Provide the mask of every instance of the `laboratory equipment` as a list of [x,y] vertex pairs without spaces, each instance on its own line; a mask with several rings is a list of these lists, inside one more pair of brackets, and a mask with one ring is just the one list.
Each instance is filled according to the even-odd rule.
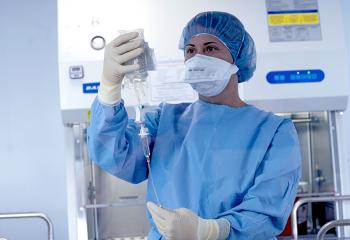
[[[60,103],[66,138],[68,193],[69,235],[70,239],[110,239],[123,237],[146,236],[149,227],[145,211],[145,191],[146,183],[132,185],[111,176],[100,169],[89,160],[86,144],[86,130],[89,120],[89,109],[98,89],[102,68],[104,44],[118,36],[118,30],[143,28],[148,41],[156,50],[157,70],[149,73],[143,89],[142,112],[151,109],[163,101],[175,103],[196,101],[197,96],[189,85],[177,83],[184,67],[182,51],[178,50],[178,42],[185,23],[199,12],[207,10],[227,11],[234,14],[242,21],[256,43],[257,55],[257,69],[252,79],[239,85],[240,94],[245,101],[262,109],[291,118],[296,126],[302,150],[303,166],[302,181],[307,183],[297,196],[299,200],[307,197],[340,196],[350,190],[343,181],[350,180],[345,152],[348,143],[344,142],[344,130],[349,123],[343,122],[342,112],[347,109],[349,90],[349,76],[340,0],[267,0],[263,1],[245,0],[235,0],[233,5],[231,0],[191,2],[183,0],[175,1],[148,0],[142,1],[130,0],[124,3],[122,7],[115,2],[106,0],[98,1],[58,0]],[[304,209],[307,214],[302,216],[304,221],[304,233],[314,238],[323,223],[334,219],[339,220],[350,217],[349,204],[345,202],[329,202],[317,204],[307,203]],[[138,100],[133,87],[123,86],[122,95],[130,118],[136,118],[134,106],[138,106]],[[83,78],[70,78],[70,67],[82,66]],[[327,233],[342,237],[350,235],[346,228],[338,228]],[[290,239],[292,235],[291,224],[288,229],[282,238]],[[83,11],[75,11],[83,5]],[[117,15],[114,9],[120,9]]]

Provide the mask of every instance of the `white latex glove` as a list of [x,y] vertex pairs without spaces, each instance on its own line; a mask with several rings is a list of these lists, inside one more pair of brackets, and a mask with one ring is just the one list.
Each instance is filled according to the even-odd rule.
[[105,47],[104,58],[103,72],[98,95],[101,102],[108,105],[112,105],[118,102],[121,98],[121,84],[125,74],[134,71],[139,70],[140,66],[138,64],[128,65],[124,63],[137,57],[143,53],[144,49],[142,48],[143,44],[143,40],[138,37],[138,32],[129,32],[131,33],[122,34],[116,38]]
[[184,208],[180,208],[172,210],[159,207],[152,202],[147,202],[147,206],[152,216],[152,218],[159,232],[168,240],[222,240],[227,238],[229,234],[230,227],[230,223],[225,219],[218,220],[210,219],[203,219],[198,216],[188,209]]

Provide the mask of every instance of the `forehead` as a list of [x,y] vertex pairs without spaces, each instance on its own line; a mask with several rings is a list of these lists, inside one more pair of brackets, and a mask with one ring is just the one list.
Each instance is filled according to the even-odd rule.
[[188,43],[188,44],[199,45],[209,42],[213,42],[224,46],[224,45],[221,40],[220,40],[216,37],[212,35],[208,34],[200,34],[192,37]]

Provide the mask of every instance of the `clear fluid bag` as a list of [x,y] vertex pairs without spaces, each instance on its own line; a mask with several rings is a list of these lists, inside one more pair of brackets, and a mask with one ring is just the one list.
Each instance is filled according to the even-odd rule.
[[136,71],[125,74],[124,85],[127,87],[135,88],[135,82],[145,82],[148,76],[148,71],[154,71],[155,69],[155,62],[154,49],[150,48],[148,44],[144,39],[144,33],[143,29],[137,29],[135,30],[130,31],[122,30],[118,33],[122,34],[134,31],[138,32],[139,34],[138,38],[141,38],[144,42],[144,46],[143,44],[144,51],[141,55],[134,59],[130,60],[127,64],[138,64],[140,65],[140,69]]

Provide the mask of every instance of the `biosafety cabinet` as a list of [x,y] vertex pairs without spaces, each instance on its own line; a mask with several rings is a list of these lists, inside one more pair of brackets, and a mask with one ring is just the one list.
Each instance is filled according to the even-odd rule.
[[[343,122],[342,112],[346,110],[349,92],[349,63],[347,57],[340,0],[207,0],[197,1],[131,0],[127,1],[89,0],[58,0],[60,105],[66,136],[66,150],[69,226],[69,239],[120,239],[130,237],[146,238],[149,227],[145,207],[145,183],[131,185],[104,172],[89,160],[86,142],[86,129],[89,123],[90,107],[97,94],[102,69],[104,46],[116,37],[120,30],[144,29],[145,39],[155,51],[156,71],[149,72],[145,88],[144,105],[146,111],[162,102],[193,102],[198,97],[189,85],[178,83],[183,67],[183,52],[177,48],[183,26],[197,13],[209,10],[225,11],[236,15],[242,22],[255,41],[257,50],[257,69],[251,81],[240,84],[240,94],[245,101],[262,109],[292,118],[298,133],[302,151],[303,169],[297,201],[289,222],[280,238],[314,238],[324,224],[331,221],[337,228],[330,230],[328,235],[340,238],[350,233],[339,225],[345,225],[350,216],[346,185],[341,181],[349,178],[343,153],[344,146],[342,131],[347,123]],[[134,117],[133,108],[137,103],[133,89],[125,85],[121,93],[130,116]]]

